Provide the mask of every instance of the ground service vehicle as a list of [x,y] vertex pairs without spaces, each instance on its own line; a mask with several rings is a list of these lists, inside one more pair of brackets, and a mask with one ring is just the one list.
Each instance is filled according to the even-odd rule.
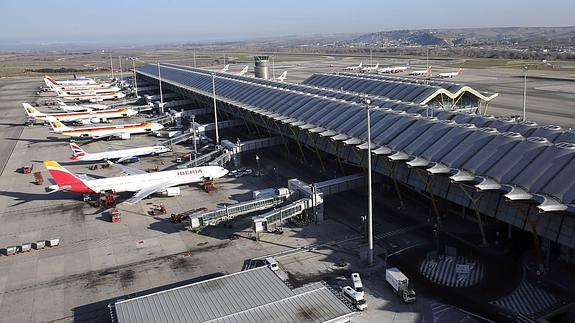
[[354,290],[362,296],[364,296],[364,290],[361,279],[359,273],[352,273],[351,275],[352,283]]
[[357,292],[350,286],[346,286],[342,288],[342,293],[344,298],[345,298],[353,304],[358,310],[362,311],[368,309],[367,304],[363,296]]
[[416,295],[414,291],[409,286],[409,280],[399,269],[394,267],[395,268],[390,268],[386,269],[386,280],[392,287],[395,291],[402,299],[406,303],[413,303],[416,299]]

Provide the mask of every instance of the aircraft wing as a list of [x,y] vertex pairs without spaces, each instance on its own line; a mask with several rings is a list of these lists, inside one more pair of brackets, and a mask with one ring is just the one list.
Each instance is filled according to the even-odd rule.
[[174,185],[171,182],[167,181],[163,182],[149,186],[143,188],[137,192],[136,193],[133,197],[126,201],[127,204],[135,204],[152,194],[172,186]]
[[148,172],[138,169],[134,168],[119,164],[108,161],[108,165],[109,164],[113,167],[120,170],[122,172],[127,175],[134,175],[145,174]]
[[121,163],[127,160],[129,160],[133,158],[135,156],[126,156],[124,157],[123,157],[117,160],[116,163]]

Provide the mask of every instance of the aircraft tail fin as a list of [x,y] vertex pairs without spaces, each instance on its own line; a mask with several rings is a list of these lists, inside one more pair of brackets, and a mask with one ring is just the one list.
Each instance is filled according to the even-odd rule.
[[44,161],[43,163],[46,168],[56,183],[57,184],[50,187],[52,192],[61,191],[68,191],[84,193],[89,193],[93,192],[85,183],[84,181],[63,167],[58,163],[54,161]]
[[237,74],[241,76],[247,73],[249,68],[249,66],[245,66],[242,70],[243,71],[241,71]]
[[66,126],[59,121],[55,118],[51,116],[48,115],[47,118],[48,123],[49,121],[50,126],[54,132],[62,132],[68,130],[72,130],[72,128]]
[[73,155],[70,158],[70,160],[81,160],[81,159],[89,154],[83,150],[80,146],[75,143],[70,143],[70,147],[72,151]]
[[46,114],[42,113],[28,103],[22,103],[22,105],[24,108],[28,116],[33,118],[35,117],[46,116]]
[[287,75],[287,71],[285,71],[276,79],[281,82],[282,82],[286,79]]

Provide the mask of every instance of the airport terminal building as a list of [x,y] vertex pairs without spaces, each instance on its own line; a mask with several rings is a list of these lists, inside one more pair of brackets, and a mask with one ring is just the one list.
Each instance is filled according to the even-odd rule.
[[[393,183],[401,200],[399,187],[427,196],[432,200],[435,213],[448,211],[469,213],[469,220],[476,222],[485,243],[484,228],[487,222],[496,220],[507,224],[509,236],[515,230],[524,230],[542,238],[542,250],[558,250],[562,259],[569,262],[575,260],[575,176],[575,162],[575,131],[567,131],[555,126],[540,126],[532,122],[523,122],[486,115],[468,113],[470,108],[482,112],[498,94],[479,92],[467,86],[448,82],[418,80],[414,79],[341,73],[335,74],[314,74],[301,84],[273,81],[171,64],[160,64],[162,88],[188,98],[198,107],[212,107],[215,89],[219,120],[237,120],[266,130],[297,146],[302,159],[332,156],[340,163],[367,169],[367,109],[371,113],[372,167],[386,182]],[[158,85],[158,65],[146,65],[137,71],[139,80]]]

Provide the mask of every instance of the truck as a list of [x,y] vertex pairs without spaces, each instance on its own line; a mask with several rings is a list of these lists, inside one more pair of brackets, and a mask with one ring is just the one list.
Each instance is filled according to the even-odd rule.
[[398,268],[395,267],[386,269],[386,280],[391,286],[398,295],[400,296],[404,303],[411,303],[416,301],[416,295],[414,291],[409,285],[409,280]]

